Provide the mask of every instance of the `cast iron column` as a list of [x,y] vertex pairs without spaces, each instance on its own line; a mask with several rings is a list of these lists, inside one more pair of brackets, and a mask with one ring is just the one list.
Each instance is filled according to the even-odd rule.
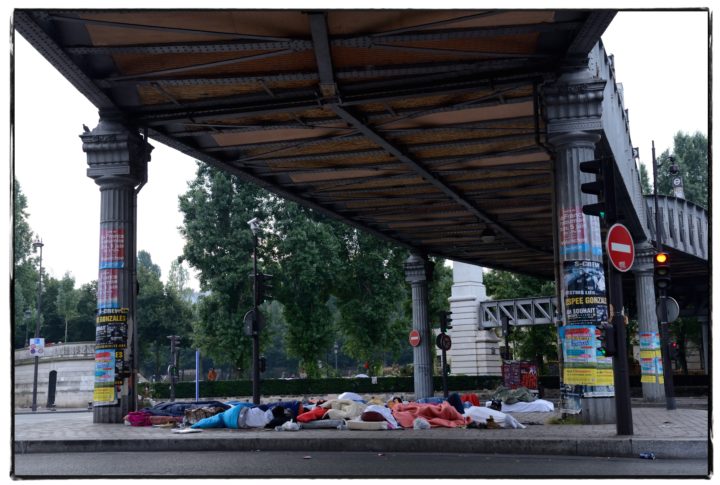
[[415,398],[419,399],[433,396],[433,367],[431,349],[432,340],[428,315],[428,308],[427,269],[426,260],[413,253],[405,262],[406,281],[411,284],[412,294],[412,305],[413,329],[419,332],[421,340],[420,344],[413,348],[414,374],[414,386]]
[[[596,144],[600,141],[603,92],[606,82],[593,76],[595,70],[588,66],[590,59],[581,59],[554,83],[543,88],[549,143],[553,146],[555,157],[555,214],[558,220],[560,277],[559,285],[564,326],[558,329],[563,336],[563,409],[569,412],[580,412],[584,422],[588,424],[615,423],[614,382],[611,360],[596,353],[595,327],[608,321],[607,293],[603,263],[600,222],[598,217],[585,215],[582,211],[583,205],[596,202],[595,198],[581,192],[581,184],[592,181],[592,176],[580,171],[580,162],[597,159]],[[590,352],[583,350],[590,345]]]
[[635,279],[637,314],[640,350],[641,382],[644,400],[648,402],[658,402],[666,400],[663,383],[662,360],[660,353],[660,336],[656,308],[656,303],[654,287],[654,256],[656,251],[651,244],[644,242],[636,246],[635,262],[632,269]]
[[96,128],[81,135],[88,165],[87,175],[97,183],[101,192],[100,213],[100,245],[97,302],[95,371],[93,423],[122,423],[123,416],[136,408],[138,391],[136,386],[137,368],[137,329],[135,316],[136,286],[136,208],[137,194],[147,179],[147,166],[152,148],[136,130],[126,126],[113,113],[101,112],[101,119]]

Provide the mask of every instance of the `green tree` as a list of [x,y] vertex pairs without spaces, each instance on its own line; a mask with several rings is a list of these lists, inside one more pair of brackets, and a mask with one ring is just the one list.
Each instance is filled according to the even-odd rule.
[[671,165],[670,157],[674,158],[679,168],[683,183],[685,199],[706,208],[708,207],[708,190],[709,186],[708,171],[708,141],[706,136],[698,132],[692,135],[679,132],[675,134],[673,151],[665,150],[658,158],[658,171],[657,176],[658,194],[673,195],[672,184],[673,175],[668,172]]
[[141,367],[144,372],[160,375],[164,373],[165,364],[169,361],[169,335],[177,335],[181,336],[181,344],[190,344],[191,311],[188,303],[182,300],[178,294],[171,288],[166,289],[161,280],[161,272],[159,266],[153,263],[150,253],[141,250],[138,254],[137,277],[140,290],[137,299],[138,338],[140,343]]
[[[32,257],[32,240],[33,234],[28,221],[27,200],[18,181],[13,178],[13,262],[12,301],[12,315],[14,323],[14,346],[21,347],[27,345],[26,334],[29,338],[34,335],[38,277],[37,260]],[[25,316],[26,311],[30,314],[29,318]]]
[[338,227],[312,211],[291,202],[279,202],[275,210],[275,233],[276,267],[279,274],[276,296],[283,305],[285,319],[288,323],[286,340],[289,353],[299,359],[301,367],[310,378],[320,377],[318,359],[329,351],[335,336],[332,315],[328,300],[335,285],[340,267],[340,242],[335,233]]
[[266,191],[252,184],[244,182],[234,176],[198,162],[196,177],[189,185],[188,189],[179,199],[179,207],[184,216],[181,232],[186,241],[182,258],[197,270],[201,291],[210,292],[198,302],[198,319],[192,324],[195,343],[217,363],[229,363],[236,369],[247,369],[251,352],[251,340],[243,334],[243,315],[252,308],[252,281],[248,276],[252,271],[253,236],[247,222],[256,216],[262,223],[262,233],[267,234],[270,228],[267,208],[269,197]]
[[189,273],[186,267],[183,265],[182,258],[178,258],[171,263],[167,283],[167,287],[176,293],[181,298],[186,301],[190,301],[193,293],[191,288],[187,286],[190,279]]
[[383,362],[386,352],[400,352],[409,328],[409,323],[404,311],[403,304],[409,294],[404,279],[404,262],[407,258],[407,251],[399,249],[373,236],[347,227],[343,235],[342,277],[337,283],[338,304],[340,315],[339,327],[345,339],[343,347],[344,352],[362,362],[368,362],[370,372],[377,372]]
[[57,312],[64,322],[64,327],[63,342],[68,342],[68,322],[77,315],[77,307],[80,296],[79,292],[75,288],[75,280],[68,271],[60,281],[56,301]]
[[77,298],[76,313],[68,319],[68,341],[72,342],[91,341],[95,342],[95,315],[97,304],[97,280],[83,285],[77,290]]
[[648,170],[646,165],[641,163],[639,166],[640,167],[639,171],[640,177],[641,188],[643,195],[649,195],[653,193]]
[[[485,273],[483,279],[488,295],[497,300],[545,296],[553,296],[555,292],[554,281],[545,281],[529,276],[502,271],[492,270]],[[549,359],[556,359],[558,355],[556,329],[554,325],[536,325],[528,327],[514,327],[510,338],[514,343],[514,349],[517,357],[524,359],[531,359],[535,361],[539,372],[543,372],[545,357]]]

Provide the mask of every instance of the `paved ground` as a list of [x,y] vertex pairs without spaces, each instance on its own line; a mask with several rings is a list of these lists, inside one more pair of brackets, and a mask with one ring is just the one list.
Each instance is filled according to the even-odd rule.
[[287,451],[338,451],[496,453],[636,457],[642,452],[654,452],[658,458],[707,458],[709,443],[708,411],[702,408],[702,400],[678,398],[678,409],[669,411],[661,407],[646,407],[635,401],[633,409],[634,435],[618,437],[615,425],[588,425],[546,424],[550,419],[558,417],[558,413],[513,413],[516,419],[528,426],[524,429],[448,429],[376,431],[306,430],[296,431],[208,429],[200,433],[183,435],[172,433],[170,429],[150,427],[133,427],[117,424],[93,424],[91,411],[68,412],[16,413],[14,421],[14,449],[16,453],[36,453],[110,451],[231,451],[264,450]]

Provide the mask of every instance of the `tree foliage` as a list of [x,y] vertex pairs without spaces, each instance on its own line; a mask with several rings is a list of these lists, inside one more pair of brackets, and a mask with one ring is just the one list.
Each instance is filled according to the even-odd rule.
[[658,194],[673,195],[672,183],[673,175],[668,172],[671,165],[670,157],[674,158],[679,168],[683,183],[685,199],[706,208],[708,207],[708,192],[709,188],[708,169],[708,141],[706,136],[699,132],[692,135],[681,132],[677,132],[674,138],[674,146],[672,152],[666,150],[657,158],[658,168],[657,174]]
[[[252,271],[253,236],[247,222],[255,217],[267,224],[268,194],[258,187],[242,181],[234,176],[198,162],[196,177],[190,184],[186,193],[180,196],[179,205],[184,221],[181,231],[186,241],[182,258],[197,270],[201,290],[209,293],[198,302],[198,315],[193,327],[194,340],[204,353],[219,362],[231,364],[236,368],[246,369],[251,355],[251,340],[242,333],[243,315],[252,308],[252,281],[249,277]],[[266,224],[262,229],[267,232]]]
[[326,353],[334,341],[333,319],[328,300],[337,282],[340,263],[339,255],[340,245],[335,233],[337,226],[319,215],[292,202],[278,201],[274,213],[275,222],[273,243],[275,252],[275,269],[277,284],[275,296],[283,305],[285,320],[290,323],[286,328],[286,341],[289,353],[299,359],[300,365],[309,378],[319,377],[318,357]]
[[407,252],[365,233],[347,227],[343,235],[342,269],[337,288],[340,332],[345,336],[344,351],[349,355],[368,364],[368,369],[377,371],[383,361],[385,352],[399,352],[410,328],[409,320],[405,316],[403,304],[409,293],[404,280],[404,263],[407,258]]

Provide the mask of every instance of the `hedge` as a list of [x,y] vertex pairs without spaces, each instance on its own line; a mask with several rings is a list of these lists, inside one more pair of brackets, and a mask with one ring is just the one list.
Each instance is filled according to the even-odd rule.
[[[390,393],[402,394],[414,392],[414,381],[412,377],[378,377],[375,385],[370,378],[354,378],[294,379],[290,380],[272,379],[261,381],[261,395],[321,396],[328,394],[339,394],[343,392],[354,392],[359,394]],[[227,397],[252,396],[252,383],[248,380],[239,380],[235,381],[201,381],[199,390],[201,397]],[[469,390],[496,389],[501,383],[501,378],[497,376],[448,376],[448,387],[451,392]],[[181,382],[176,385],[175,396],[179,399],[195,399],[195,382]],[[154,399],[167,399],[170,395],[170,387],[168,383],[148,383]],[[442,378],[435,375],[433,384],[436,391],[442,391]]]
[[[354,392],[360,394],[388,393],[397,394],[414,393],[414,379],[410,377],[378,377],[375,385],[370,378],[354,378],[294,379],[290,380],[270,379],[261,381],[261,395],[266,396],[307,396],[312,397],[345,392]],[[200,382],[200,398],[213,397],[219,398],[230,397],[252,396],[252,383],[248,380]],[[503,383],[500,376],[448,376],[448,388],[450,392],[464,391],[493,390]],[[683,395],[693,395],[707,392],[709,380],[707,375],[699,376],[675,375],[673,380],[677,391],[682,390]],[[181,382],[176,385],[175,396],[179,399],[195,399],[195,382]],[[168,383],[148,383],[153,399],[169,399],[170,387]],[[545,389],[559,389],[559,378],[555,376],[539,376],[539,382]],[[433,384],[435,391],[442,392],[442,378],[435,375]],[[641,387],[639,376],[630,376],[630,384],[633,389]]]

